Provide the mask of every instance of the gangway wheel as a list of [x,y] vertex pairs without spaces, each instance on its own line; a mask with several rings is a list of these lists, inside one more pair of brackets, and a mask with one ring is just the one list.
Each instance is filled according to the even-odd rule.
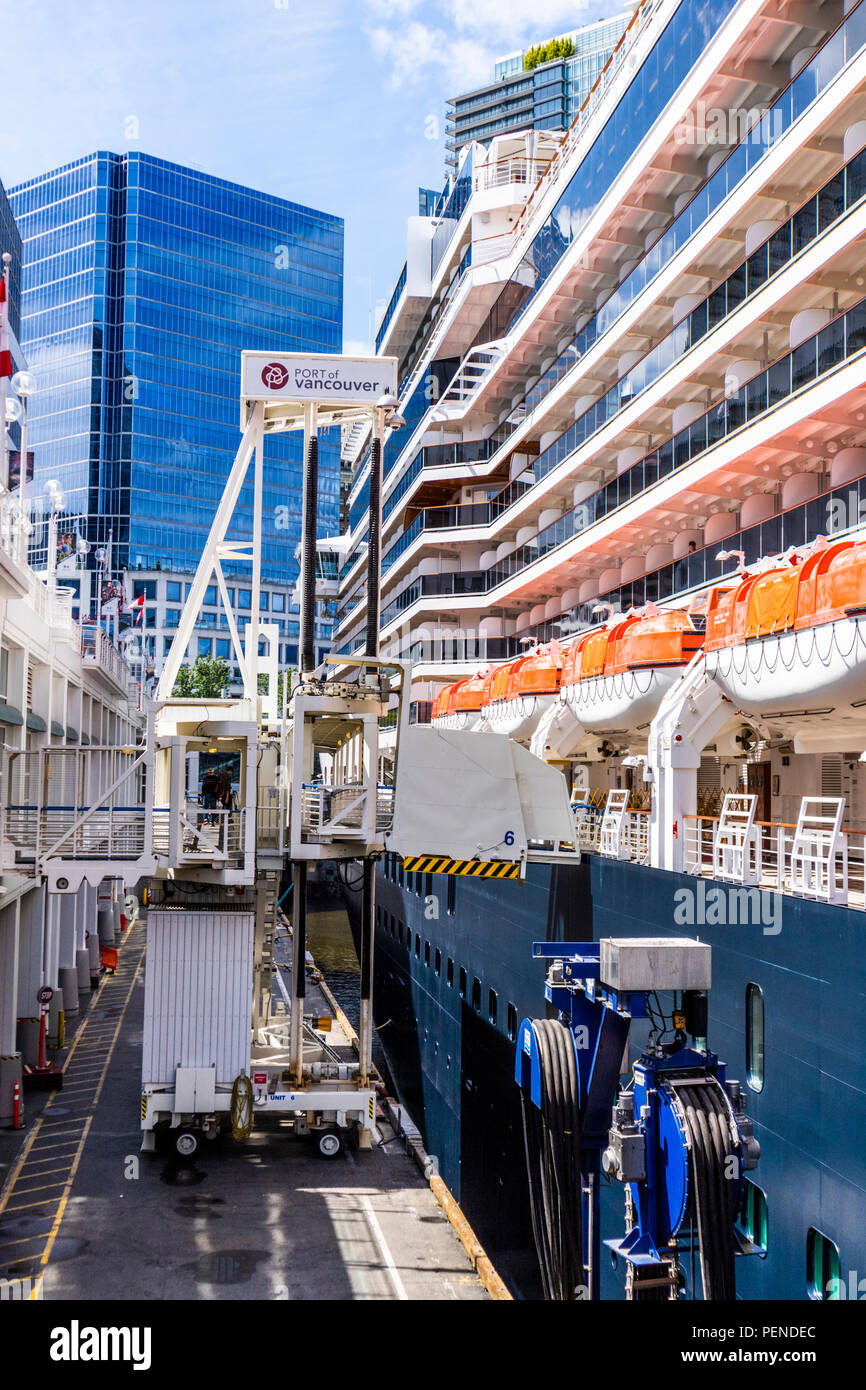
[[242,1073],[235,1079],[232,1090],[231,1107],[232,1137],[237,1141],[244,1141],[249,1137],[253,1124],[253,1090],[251,1081],[248,1075]]
[[330,1159],[336,1158],[342,1151],[343,1145],[339,1132],[333,1129],[328,1129],[319,1133],[316,1140],[316,1148],[321,1158]]

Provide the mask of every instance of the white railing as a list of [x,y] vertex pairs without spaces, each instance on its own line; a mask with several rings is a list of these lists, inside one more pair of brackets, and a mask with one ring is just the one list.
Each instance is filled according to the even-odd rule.
[[23,568],[27,566],[28,537],[32,528],[29,520],[24,516],[17,498],[0,484],[0,547],[10,559]]
[[97,628],[89,627],[82,631],[81,650],[84,661],[97,666],[128,694],[132,692],[134,684],[130,671],[120,653],[110,640],[105,632]]
[[[843,830],[837,823],[834,798],[834,813],[821,824],[804,817],[802,810],[797,824],[755,821],[754,834],[743,857],[742,878],[735,881],[764,889],[860,909],[866,908],[864,892],[864,862],[866,858],[866,831]],[[710,816],[689,815],[684,818],[685,846],[685,872],[714,879],[714,857],[720,819]]]
[[12,850],[15,862],[34,863],[50,858],[133,859],[143,854],[145,838],[144,773],[139,750],[53,746],[32,751],[14,749],[4,755],[4,794],[0,808],[0,837]]
[[445,405],[457,405],[464,408],[502,358],[505,344],[495,341],[478,347],[471,348],[462,361],[460,366],[436,403],[436,410]]
[[523,154],[515,155],[489,162],[477,168],[475,180],[475,191],[479,191],[512,184],[534,185],[547,169],[554,152],[545,157],[529,157]]
[[[180,817],[179,836],[180,862],[231,860],[235,861],[243,857],[245,846],[245,829],[246,813],[244,809],[209,808],[202,806],[197,798],[188,798],[179,813]],[[159,808],[160,812],[168,813],[170,808]]]
[[616,857],[635,863],[645,864],[649,863],[649,810],[639,809],[626,809],[623,813],[621,832],[617,841],[612,841],[602,846],[602,828],[605,814],[604,809],[593,805],[577,805],[574,809],[577,847],[582,851],[599,853],[605,857]]
[[36,805],[14,804],[3,809],[3,836],[26,858],[37,859],[59,841],[56,857],[66,859],[134,860],[143,854],[145,841],[145,807],[119,805],[94,808],[79,826],[75,823],[85,815],[87,807],[56,807],[40,808]]
[[753,794],[726,793],[713,845],[713,873],[716,878],[745,884],[753,882],[756,837],[755,820],[757,796]]
[[[365,783],[328,785],[315,783],[302,788],[301,816],[303,833],[314,838],[333,839],[360,839],[363,835],[363,821],[366,810],[366,802],[370,789]],[[393,821],[393,787],[379,785],[376,791],[376,828],[381,834],[390,829]]]

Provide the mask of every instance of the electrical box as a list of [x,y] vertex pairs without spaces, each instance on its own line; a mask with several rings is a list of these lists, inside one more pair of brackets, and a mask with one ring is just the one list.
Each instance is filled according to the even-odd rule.
[[603,938],[600,943],[600,979],[603,984],[618,991],[687,990],[708,990],[711,986],[711,946],[698,941],[672,937],[648,938]]

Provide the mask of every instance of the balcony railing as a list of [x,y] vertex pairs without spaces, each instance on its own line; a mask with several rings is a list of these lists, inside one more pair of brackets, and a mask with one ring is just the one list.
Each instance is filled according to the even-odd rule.
[[[844,68],[857,56],[866,41],[866,7],[860,2],[822,44],[812,58],[732,150],[724,162],[696,192],[692,200],[635,269],[604,308],[616,317],[645,287],[663,265],[668,262],[798,120]],[[557,176],[580,136],[584,112],[583,107],[545,176],[531,195],[515,227],[515,239],[526,230],[538,195]],[[591,199],[577,222],[572,219],[571,235],[556,256],[546,255],[543,269],[536,277],[534,287],[509,324],[499,324],[493,337],[511,331],[568,247],[593,207]],[[575,188],[571,201],[581,207],[589,201]],[[541,228],[525,254],[532,263],[533,247],[539,236],[545,237],[545,228]],[[650,0],[642,17],[648,18],[655,6]],[[597,105],[594,88],[588,101]],[[628,29],[642,13],[638,9]]]
[[27,567],[27,551],[29,534],[32,528],[30,521],[24,516],[17,498],[0,485],[0,548],[17,565],[23,568]]
[[[805,798],[798,824],[772,821],[756,821],[737,874],[725,874],[722,881],[865,910],[864,867],[866,860],[866,831],[840,828],[838,811],[845,808],[840,798]],[[699,877],[720,878],[718,846],[721,822],[719,817],[685,815],[685,871]]]
[[[660,341],[624,374],[586,413],[531,464],[534,481],[541,481],[570,451],[627,406],[700,341],[771,280],[797,256],[855,206],[866,193],[866,151],[861,151],[721,282]],[[524,405],[527,414],[571,369],[608,326],[601,308],[527,395]],[[503,508],[511,505],[518,478],[500,494]],[[510,432],[522,422],[520,406],[509,415]]]
[[105,674],[119,687],[130,695],[134,689],[134,683],[129,669],[120,653],[110,640],[105,632],[93,626],[82,628],[81,651],[85,663],[95,666]]

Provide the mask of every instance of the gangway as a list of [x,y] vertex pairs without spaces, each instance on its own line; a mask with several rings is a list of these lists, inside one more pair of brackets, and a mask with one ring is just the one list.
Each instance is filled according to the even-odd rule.
[[[183,1155],[227,1124],[242,1139],[259,1111],[284,1114],[296,1132],[356,1133],[360,1147],[369,1147],[375,1120],[372,996],[376,861],[386,852],[468,865],[474,871],[521,878],[537,845],[572,845],[576,834],[563,774],[502,735],[439,730],[410,723],[410,665],[378,654],[382,453],[386,429],[398,428],[395,359],[248,353],[242,355],[241,440],[155,693],[147,703],[146,744],[130,753],[102,800],[77,805],[36,846],[54,891],[107,876],[151,877],[155,891],[148,924],[141,1119],[145,1149],[166,1129]],[[354,420],[371,422],[370,533],[367,551],[367,631],[364,651],[314,661],[319,428]],[[259,614],[266,435],[296,429],[304,429],[299,668],[283,706],[279,698],[279,628],[259,618],[240,624],[225,575],[248,570],[252,614]],[[337,1060],[314,1025],[307,1002],[307,878],[310,864],[350,859],[363,863],[360,947],[360,1016],[356,1060]],[[207,589],[219,589],[242,686],[239,695],[196,700],[174,692]],[[291,988],[277,984],[274,957],[278,905],[291,889]],[[230,772],[231,803],[199,795],[200,770],[214,761]],[[253,499],[252,529],[243,534],[235,512],[247,491]]]

